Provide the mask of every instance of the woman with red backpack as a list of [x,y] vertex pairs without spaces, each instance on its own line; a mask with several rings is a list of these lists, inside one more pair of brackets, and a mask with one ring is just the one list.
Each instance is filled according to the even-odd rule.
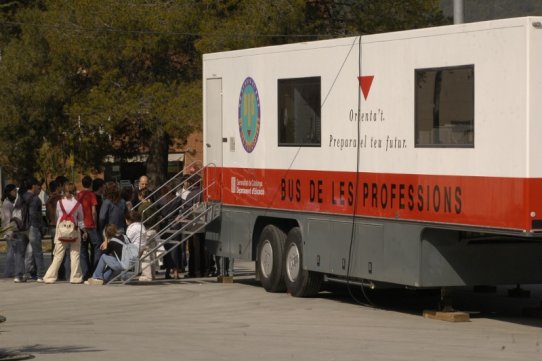
[[55,246],[53,256],[53,260],[44,277],[44,283],[49,284],[55,283],[58,277],[58,271],[61,265],[66,249],[70,249],[71,266],[70,279],[70,283],[75,284],[79,284],[83,282],[80,264],[80,252],[81,238],[79,228],[84,231],[84,223],[82,207],[75,197],[76,191],[75,183],[70,182],[66,184],[64,191],[64,197],[58,201],[56,210],[57,216],[57,222],[54,242]]

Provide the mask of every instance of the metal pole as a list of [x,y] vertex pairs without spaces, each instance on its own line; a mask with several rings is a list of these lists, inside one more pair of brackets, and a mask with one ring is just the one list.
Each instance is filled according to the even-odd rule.
[[454,0],[453,4],[454,12],[454,24],[460,24],[464,22],[463,0]]

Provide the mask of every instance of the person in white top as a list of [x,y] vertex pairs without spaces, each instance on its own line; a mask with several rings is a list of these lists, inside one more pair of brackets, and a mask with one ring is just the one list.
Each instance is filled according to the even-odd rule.
[[7,184],[4,189],[2,196],[1,215],[1,225],[5,233],[2,236],[7,245],[6,260],[4,272],[4,277],[13,277],[15,274],[15,253],[16,241],[14,233],[12,229],[12,225],[11,221],[14,204],[17,194],[17,188],[15,184]]
[[[71,266],[70,279],[70,283],[75,284],[81,284],[83,280],[80,264],[80,245],[81,243],[80,232],[77,232],[77,237],[75,242],[63,242],[58,239],[59,232],[57,230],[54,241],[55,245],[52,262],[44,277],[44,283],[48,284],[55,283],[58,277],[58,270],[61,265],[66,248],[70,249]],[[70,213],[74,207],[77,207],[73,216],[78,228],[84,231],[84,224],[83,211],[81,205],[75,197],[76,191],[75,183],[70,182],[66,184],[64,191],[64,197],[58,201],[56,210],[57,218],[57,228],[64,213],[62,210],[61,204],[66,212]]]
[[[138,246],[140,257],[147,254],[150,250],[150,245],[147,244],[147,231],[141,220],[141,216],[139,212],[133,209],[127,213],[126,218],[127,227],[126,234],[130,241]],[[146,257],[141,263],[142,274],[139,278],[140,281],[152,281],[154,278],[154,263],[152,262],[154,259],[153,254]]]

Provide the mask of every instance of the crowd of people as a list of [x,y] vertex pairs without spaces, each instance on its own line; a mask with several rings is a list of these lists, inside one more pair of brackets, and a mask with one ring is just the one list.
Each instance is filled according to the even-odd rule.
[[[163,258],[162,267],[165,271],[165,278],[217,276],[215,259],[205,249],[202,234],[193,234],[187,243],[180,243],[181,232],[173,233],[177,238],[167,242],[155,236],[157,232],[176,223],[180,225],[186,211],[199,201],[199,178],[192,177],[175,186],[165,185],[158,196],[150,192],[148,176],[142,175],[136,188],[119,187],[118,183],[88,176],[82,177],[82,188],[77,190],[75,184],[62,175],[49,183],[47,194],[42,189],[42,183],[33,177],[24,180],[18,188],[15,184],[5,185],[3,192],[1,222],[7,247],[4,277],[13,277],[15,283],[22,283],[32,279],[40,283],[51,284],[63,279],[73,284],[85,283],[97,286],[106,283],[123,270],[121,262],[124,243],[136,244],[144,261],[138,268],[140,281],[153,281],[159,273],[157,268],[156,251],[160,251],[159,243],[163,243],[163,252],[168,252]],[[48,231],[53,241],[51,265],[46,270],[42,245],[42,236]],[[74,237],[59,237],[68,219],[75,227]],[[185,188],[198,179],[190,191]],[[42,205],[45,205],[45,218],[42,212]]]

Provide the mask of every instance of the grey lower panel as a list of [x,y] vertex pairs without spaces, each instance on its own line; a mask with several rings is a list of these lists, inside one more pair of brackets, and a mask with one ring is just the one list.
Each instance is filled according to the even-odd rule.
[[247,210],[236,208],[231,209],[223,208],[221,216],[206,228],[206,244],[210,252],[219,256],[229,257],[239,259],[252,259],[252,232],[255,218],[255,214]]
[[342,276],[346,276],[376,281],[409,285],[416,285],[419,279],[420,251],[419,236],[422,228],[416,225],[356,220],[353,224],[343,219],[325,219],[311,218],[306,221],[305,265],[310,270]]
[[471,241],[463,239],[457,237],[457,233],[434,229],[428,229],[422,234],[420,262],[420,268],[421,284],[425,286],[438,286],[443,283],[454,286],[471,285],[516,284],[542,283],[542,244],[541,240],[519,239],[512,239],[493,237],[489,240],[477,240]]
[[254,251],[258,237],[257,233],[266,222],[280,222],[299,225],[303,236],[304,257],[303,262],[306,269],[327,274],[418,287],[434,287],[491,284],[542,283],[542,241],[517,238],[500,240],[497,233],[490,241],[473,241],[465,238],[462,231],[457,229],[439,229],[437,225],[389,220],[381,220],[357,218],[352,223],[352,217],[310,214],[285,211],[275,211],[227,206],[222,208],[222,216],[207,229],[207,243],[212,252],[218,255],[240,259],[254,260]]

